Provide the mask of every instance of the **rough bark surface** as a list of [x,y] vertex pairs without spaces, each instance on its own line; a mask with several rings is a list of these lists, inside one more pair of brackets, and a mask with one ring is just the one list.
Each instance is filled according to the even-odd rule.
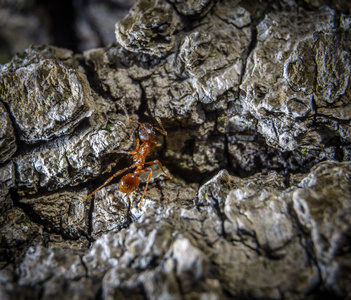
[[[80,54],[51,46],[33,46],[0,67],[0,299],[319,299],[320,295],[343,299],[351,298],[351,218],[351,56],[351,8],[347,1],[336,1],[328,6],[322,1],[277,1],[273,2],[196,0],[192,1],[140,0],[115,27],[117,43]],[[156,163],[142,208],[137,208],[145,186],[146,176],[142,176],[140,187],[131,194],[120,193],[117,179],[84,202],[84,198],[115,172],[131,165],[133,156],[112,151],[134,151],[136,143],[137,124],[129,122],[120,106],[125,106],[132,120],[156,124],[159,118],[169,134],[157,137],[158,147],[147,160],[159,159],[174,179],[169,180]]]

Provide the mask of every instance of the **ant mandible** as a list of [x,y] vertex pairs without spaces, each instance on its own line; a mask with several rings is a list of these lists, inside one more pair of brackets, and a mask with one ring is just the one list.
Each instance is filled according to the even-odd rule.
[[172,177],[165,172],[161,163],[157,160],[146,162],[145,161],[147,157],[157,146],[155,129],[164,135],[168,135],[159,120],[158,121],[161,128],[155,127],[147,123],[141,123],[131,120],[126,109],[122,105],[118,104],[124,111],[129,122],[134,123],[139,125],[139,128],[137,140],[137,145],[135,151],[130,151],[132,152],[115,150],[111,152],[133,155],[133,164],[129,167],[122,169],[114,174],[103,184],[86,197],[83,201],[85,201],[110,182],[116,177],[130,169],[136,168],[133,173],[125,174],[120,181],[119,187],[121,192],[126,193],[130,193],[136,190],[140,183],[139,176],[145,172],[149,172],[145,189],[140,201],[139,210],[142,206],[142,202],[152,176],[152,168],[148,167],[144,169],[144,165],[151,165],[157,163],[163,172],[168,178],[172,179]]

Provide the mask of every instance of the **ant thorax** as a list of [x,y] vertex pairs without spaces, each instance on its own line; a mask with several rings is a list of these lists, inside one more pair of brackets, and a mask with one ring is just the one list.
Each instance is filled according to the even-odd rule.
[[150,142],[156,139],[156,133],[154,127],[150,124],[146,123],[142,123],[139,128],[139,132],[138,130],[139,137],[142,142]]

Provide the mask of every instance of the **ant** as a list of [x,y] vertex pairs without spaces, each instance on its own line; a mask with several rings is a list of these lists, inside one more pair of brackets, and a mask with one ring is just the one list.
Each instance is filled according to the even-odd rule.
[[113,152],[133,155],[133,164],[129,167],[122,169],[114,174],[103,184],[86,197],[83,201],[86,200],[110,182],[116,177],[130,169],[136,168],[133,173],[126,174],[121,178],[119,186],[122,193],[130,193],[136,190],[140,183],[139,176],[145,172],[149,172],[145,189],[140,201],[139,210],[142,206],[142,202],[152,176],[152,168],[148,167],[144,169],[144,165],[151,165],[157,163],[163,172],[168,178],[172,179],[172,177],[165,172],[161,163],[157,160],[146,162],[145,161],[147,157],[157,146],[156,137],[156,130],[166,136],[167,134],[159,119],[157,120],[161,128],[155,127],[147,123],[141,123],[131,120],[126,109],[122,105],[118,104],[123,110],[129,122],[134,123],[139,125],[136,150],[130,152],[115,150],[109,153]]

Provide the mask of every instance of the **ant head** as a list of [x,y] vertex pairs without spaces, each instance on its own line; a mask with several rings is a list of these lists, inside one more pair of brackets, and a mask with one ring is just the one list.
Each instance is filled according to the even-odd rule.
[[150,142],[155,140],[156,136],[156,134],[155,130],[153,126],[147,123],[141,123],[139,129],[139,137],[142,142]]

